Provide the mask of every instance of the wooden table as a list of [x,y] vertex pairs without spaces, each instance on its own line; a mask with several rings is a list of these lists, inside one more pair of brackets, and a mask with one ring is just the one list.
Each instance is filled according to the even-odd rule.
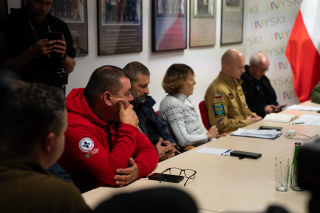
[[[121,188],[101,187],[82,194],[88,205],[94,208],[101,202],[109,197],[122,192],[131,192],[145,188],[167,186],[176,187],[185,191],[193,196],[201,213],[220,212],[262,212],[266,210],[269,205],[280,205],[292,212],[307,212],[307,207],[310,197],[309,193],[304,191],[300,192],[289,190],[286,192],[279,192],[275,190],[275,170],[274,166],[275,156],[284,156],[292,159],[294,152],[294,143],[298,141],[285,138],[283,135],[274,140],[232,136],[229,135],[216,140],[159,163],[154,172],[161,172],[170,167],[177,167],[183,169],[193,169],[197,171],[196,178],[188,181],[187,185],[183,187],[184,181],[177,183],[179,184],[154,181],[143,178],[134,182],[127,186]],[[258,159],[239,159],[235,157],[214,155],[198,153],[196,151],[202,147],[230,149],[261,153],[262,157]],[[320,127],[300,125],[290,125],[287,123],[279,123],[260,121],[247,127],[249,129],[257,129],[260,125],[283,126],[283,132],[290,129],[294,129],[298,132],[311,136],[320,133]],[[301,114],[317,114],[316,112],[312,112],[289,110],[282,113],[303,115]],[[304,103],[305,105],[314,106],[313,103]],[[303,144],[310,141],[302,141]]]

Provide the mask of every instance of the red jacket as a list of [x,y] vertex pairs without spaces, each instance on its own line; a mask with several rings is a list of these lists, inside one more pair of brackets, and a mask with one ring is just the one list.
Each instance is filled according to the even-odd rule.
[[113,144],[113,148],[111,152],[109,151],[108,137],[106,130],[106,122],[102,121],[93,113],[86,100],[83,94],[84,88],[80,89],[73,89],[67,97],[66,102],[68,113],[68,128],[65,134],[66,139],[64,152],[59,162],[64,169],[69,172],[75,184],[79,187],[82,192],[104,185],[115,185],[114,177],[118,168],[127,168],[129,165],[129,158],[133,157],[139,169],[139,174],[138,178],[149,175],[155,168],[158,162],[158,154],[152,143],[149,140],[138,128],[128,124],[120,124],[117,131],[114,123],[110,126]]

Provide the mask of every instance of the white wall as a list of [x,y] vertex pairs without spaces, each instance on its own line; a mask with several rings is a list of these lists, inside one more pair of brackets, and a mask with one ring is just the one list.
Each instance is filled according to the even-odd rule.
[[[151,51],[151,0],[143,0],[143,51],[139,53],[135,53],[103,56],[98,56],[97,43],[97,1],[93,0],[88,0],[88,27],[89,55],[75,58],[77,63],[74,72],[70,74],[69,81],[67,88],[67,94],[74,88],[85,87],[91,74],[95,68],[108,64],[123,67],[128,63],[132,61],[139,61],[148,67],[151,73],[150,93],[157,102],[154,110],[158,110],[160,101],[166,95],[161,86],[161,81],[166,70],[172,63],[186,63],[194,69],[197,83],[195,86],[194,93],[190,98],[196,106],[203,99],[207,87],[218,74],[221,68],[220,59],[223,53],[230,48],[236,48],[243,52],[246,56],[246,61],[248,62],[250,55],[256,52],[271,48],[286,47],[287,37],[279,43],[271,39],[264,39],[266,34],[271,35],[280,30],[285,29],[290,31],[293,25],[301,0],[280,0],[276,1],[264,0],[245,0],[244,27],[243,43],[232,45],[220,45],[221,11],[221,0],[216,0],[217,4],[216,15],[217,26],[216,37],[216,45],[211,47],[191,48],[184,50],[155,53]],[[290,67],[284,72],[280,72],[275,68],[278,63],[286,59],[283,52],[277,56],[273,55],[270,59],[271,63],[270,70],[267,74],[273,83],[281,103],[299,103],[293,91],[293,86],[291,82],[292,76]],[[271,18],[282,15],[286,15],[286,20],[273,28],[267,27],[260,29],[254,29],[254,21],[258,20]],[[290,91],[294,97],[289,100],[281,98],[285,91]],[[271,3],[279,4],[279,8],[276,10],[269,8]],[[10,2],[20,2],[20,0],[10,0]],[[253,42],[255,34],[258,42]],[[189,19],[187,26],[189,29]]]
[[[167,68],[174,63],[183,63],[187,64],[193,68],[195,72],[197,84],[195,86],[194,94],[190,97],[195,105],[197,106],[200,101],[204,99],[204,94],[208,86],[211,82],[218,74],[221,68],[220,59],[223,53],[230,48],[237,48],[245,53],[245,43],[229,46],[220,47],[220,31],[221,1],[217,1],[217,29],[216,33],[217,41],[215,46],[198,48],[189,48],[184,50],[155,53],[151,51],[151,0],[143,0],[143,51],[140,53],[120,54],[118,55],[100,56],[97,55],[97,32],[96,1],[89,0],[88,3],[89,49],[89,55],[84,57],[76,57],[77,64],[75,70],[69,77],[69,84],[67,88],[67,92],[73,88],[84,87],[94,69],[100,66],[108,64],[123,67],[128,63],[132,61],[139,61],[148,67],[151,73],[150,93],[157,102],[155,109],[159,109],[159,104],[162,98],[166,95],[161,85],[162,79]],[[189,29],[189,19],[187,25]],[[244,31],[244,37],[247,35]]]
[[266,74],[269,78],[277,94],[278,102],[289,105],[299,103],[299,101],[295,93],[293,86],[293,79],[290,65],[285,55],[285,51],[291,31],[293,25],[302,0],[282,0],[272,1],[268,0],[258,1],[250,0],[247,5],[247,10],[246,31],[248,36],[245,38],[247,57],[257,52],[262,52],[269,56],[270,64],[270,70]]

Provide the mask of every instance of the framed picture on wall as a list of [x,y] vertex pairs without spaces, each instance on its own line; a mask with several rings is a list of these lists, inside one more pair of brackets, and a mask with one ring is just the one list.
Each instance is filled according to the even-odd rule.
[[186,12],[187,8],[187,0],[152,0],[152,50],[153,52],[173,50],[186,49],[187,47],[187,16]]
[[216,0],[190,0],[190,13],[189,18],[190,16],[189,27],[189,46],[192,47],[207,46],[211,46],[215,45],[216,41]]
[[106,55],[139,52],[143,51],[142,50],[142,0],[97,0],[98,20],[98,55]]
[[67,23],[69,29],[73,39],[73,45],[76,51],[76,56],[83,56],[88,55],[88,32],[87,9],[87,0],[77,0],[60,2],[55,0],[52,5],[50,12],[50,14],[62,20]]
[[221,39],[220,41],[221,45],[225,44],[229,44],[242,43],[243,39],[243,27],[244,5],[244,1],[242,0],[222,0],[221,13]]
[[7,0],[0,0],[0,20],[6,18],[6,17],[8,14],[8,9]]

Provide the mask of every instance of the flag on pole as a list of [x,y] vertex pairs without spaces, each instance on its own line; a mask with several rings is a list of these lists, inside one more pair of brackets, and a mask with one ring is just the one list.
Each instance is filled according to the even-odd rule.
[[297,95],[301,103],[302,102],[309,100],[309,96],[311,91],[316,85],[320,80],[320,32],[319,28],[320,18],[320,1],[310,0],[303,0],[302,2],[289,39],[286,50],[286,55],[291,65],[293,76],[294,88]]

